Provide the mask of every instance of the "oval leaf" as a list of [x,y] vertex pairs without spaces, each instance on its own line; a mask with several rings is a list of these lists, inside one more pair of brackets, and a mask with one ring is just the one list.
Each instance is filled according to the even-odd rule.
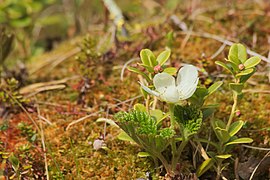
[[171,52],[170,50],[166,50],[162,52],[161,52],[158,56],[156,60],[157,60],[158,64],[162,66],[164,64],[165,64],[168,59],[169,59]]
[[121,131],[117,137],[119,139],[123,141],[127,141],[135,143],[135,142],[128,134],[123,131]]
[[239,43],[235,44],[233,44],[230,49],[229,51],[229,55],[228,56],[229,60],[234,62],[237,65],[241,64],[239,63],[243,63],[245,62],[247,58],[247,54],[245,46]]
[[214,129],[216,135],[219,140],[223,143],[224,143],[228,142],[231,137],[227,131],[225,130],[227,129],[222,129],[217,127],[217,128]]
[[134,110],[142,112],[147,112],[147,111],[146,107],[142,104],[140,103],[136,103],[133,108],[134,108]]
[[143,76],[146,80],[150,82],[151,81],[149,77],[143,72],[133,67],[128,67],[128,69],[129,71],[137,73]]
[[232,90],[238,94],[241,94],[242,92],[243,87],[244,87],[242,83],[230,83],[229,86]]
[[144,49],[140,51],[140,56],[141,60],[144,65],[150,66],[150,65],[149,56],[148,58],[149,51],[152,51],[148,49]]
[[254,69],[252,68],[250,69],[246,69],[237,74],[236,73],[236,77],[247,75],[251,74],[252,72],[253,74]]
[[145,49],[141,50],[140,54],[141,60],[143,63],[144,64],[148,66],[152,66],[153,67],[157,65],[158,64],[154,55],[152,51],[148,49]]
[[216,91],[223,83],[222,81],[217,81],[219,82],[216,82],[209,87],[207,91],[208,91],[208,95],[209,95]]
[[225,144],[225,146],[236,144],[248,143],[252,143],[253,141],[253,139],[249,138],[240,138],[236,139]]
[[221,66],[227,70],[231,73],[234,74],[233,70],[226,64],[220,61],[215,61],[215,64],[219,65],[220,66]]
[[147,157],[152,156],[147,152],[139,152],[138,155],[140,157]]
[[228,131],[230,135],[230,136],[234,136],[242,127],[244,124],[244,122],[240,120],[241,121],[237,121],[231,124]]
[[210,159],[206,159],[198,168],[196,172],[196,175],[199,177],[202,175],[214,165],[214,162],[212,158],[208,158]]
[[177,71],[177,69],[173,67],[168,67],[170,68],[165,68],[163,72],[165,72],[171,75],[175,75]]
[[229,158],[233,155],[229,154],[226,154],[222,155],[217,155],[215,156],[216,158],[225,159]]
[[244,65],[246,69],[254,67],[260,63],[261,59],[259,57],[255,56],[250,58],[244,63]]

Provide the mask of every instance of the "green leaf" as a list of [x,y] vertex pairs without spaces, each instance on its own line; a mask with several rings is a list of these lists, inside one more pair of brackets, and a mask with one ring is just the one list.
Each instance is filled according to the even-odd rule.
[[142,50],[141,50],[140,54],[141,60],[143,63],[144,64],[148,66],[154,67],[155,66],[158,64],[154,55],[152,51],[148,49],[144,49]]
[[133,67],[128,67],[128,70],[139,74],[143,76],[146,80],[150,82],[151,81],[149,77],[143,72]]
[[10,161],[12,165],[15,170],[16,171],[17,171],[19,167],[19,163],[20,163],[18,158],[12,153],[9,157],[9,161]]
[[139,152],[138,155],[138,157],[143,157],[141,158],[146,157],[152,156],[147,152]]
[[231,137],[227,131],[225,130],[227,129],[222,129],[218,127],[217,126],[214,130],[217,137],[222,143],[224,143],[228,142]]
[[252,72],[253,74],[254,69],[252,68],[248,69],[246,69],[237,74],[236,73],[236,77],[238,77],[251,74]]
[[195,138],[192,140],[197,141],[209,144],[213,146],[217,149],[219,148],[219,145],[216,143],[215,142],[204,139],[199,138]]
[[146,68],[149,73],[153,73],[154,72],[154,68],[153,67],[149,66],[139,63],[139,65],[143,66],[145,68],[145,70]]
[[24,18],[11,20],[10,23],[10,25],[16,28],[23,28],[28,26],[32,23],[32,19],[30,17],[26,17]]
[[140,51],[140,57],[143,64],[147,66],[151,66],[150,65],[149,56],[148,58],[149,51],[152,51],[148,49],[144,49]]
[[243,63],[245,62],[247,58],[247,54],[245,46],[239,43],[235,44],[233,44],[230,48],[229,52],[228,59],[233,62],[237,65],[241,64],[239,63]]
[[231,89],[238,94],[241,94],[242,92],[242,90],[244,86],[242,83],[230,83],[229,85],[230,89]]
[[226,125],[223,121],[219,120],[212,120],[211,123],[213,129],[216,135],[220,142],[221,141],[223,143],[224,143],[228,142],[231,137],[226,129]]
[[228,131],[230,135],[230,136],[234,136],[242,127],[244,124],[244,122],[240,120],[241,121],[237,121],[231,124]]
[[156,110],[150,110],[149,113],[152,117],[155,117],[157,122],[159,122],[161,118],[162,119],[163,119],[163,115],[164,116],[162,111],[158,109],[154,109]]
[[[165,114],[164,114],[162,118],[158,120],[157,121],[156,123],[157,125],[161,122],[166,118],[169,116],[169,112]],[[151,111],[150,109],[150,113],[151,115]]]
[[226,154],[222,155],[217,155],[215,156],[216,158],[225,159],[229,158],[233,155],[229,154]]
[[165,72],[171,75],[175,75],[177,71],[177,69],[173,67],[170,67],[166,68],[162,71]]
[[249,138],[240,138],[236,139],[225,144],[225,146],[236,144],[248,143],[252,143],[253,141],[253,139]]
[[214,165],[214,162],[212,158],[208,158],[210,159],[205,160],[198,168],[196,172],[196,175],[199,177],[202,175]]
[[244,63],[244,65],[246,69],[254,67],[260,63],[261,59],[259,57],[255,56],[250,58]]
[[212,94],[214,92],[220,87],[222,87],[220,86],[224,83],[221,81],[217,81],[219,82],[216,82],[210,86],[207,90],[208,91],[208,95]]
[[256,69],[257,68],[252,68],[253,70],[253,72],[249,74],[241,76],[240,79],[240,83],[244,83],[255,73]]
[[142,104],[140,103],[136,103],[133,108],[134,110],[142,112],[147,112],[147,111],[146,107]]
[[204,106],[201,108],[203,115],[203,119],[207,119],[209,117],[216,111],[217,107],[218,106]]
[[136,142],[126,133],[127,132],[122,131],[118,134],[117,138],[123,141],[128,141],[134,143]]
[[215,125],[214,127],[216,128],[217,127],[224,129],[226,128],[226,124],[221,120],[218,119],[214,121]]
[[158,55],[158,56],[156,60],[157,61],[160,66],[161,64],[161,66],[166,63],[167,60],[169,59],[171,52],[170,50],[166,50],[162,52]]
[[216,64],[223,67],[223,68],[227,70],[232,74],[234,74],[234,71],[231,69],[233,68],[231,68],[226,64],[220,61],[215,61],[215,65]]

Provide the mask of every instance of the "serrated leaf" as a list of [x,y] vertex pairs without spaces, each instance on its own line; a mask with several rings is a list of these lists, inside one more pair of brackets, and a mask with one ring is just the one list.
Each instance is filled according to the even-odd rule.
[[225,69],[229,71],[230,73],[234,74],[234,71],[231,69],[233,68],[231,68],[226,64],[220,61],[215,61],[215,65],[216,64],[223,67]]
[[244,65],[246,69],[254,67],[260,63],[261,59],[259,57],[255,56],[250,58],[244,63]]
[[252,72],[253,74],[254,69],[250,68],[251,69],[246,69],[237,74],[236,73],[236,77],[238,77],[251,74]]
[[158,56],[156,60],[157,61],[160,66],[161,64],[161,66],[166,63],[167,60],[169,59],[171,52],[170,50],[166,50],[162,52],[158,55]]
[[134,72],[143,76],[146,80],[150,82],[151,81],[149,77],[143,72],[133,67],[128,67],[128,70]]
[[216,82],[210,86],[207,90],[208,94],[209,95],[216,91],[218,88],[222,86],[223,82],[221,81],[217,81],[219,82]]
[[165,72],[171,75],[175,75],[177,71],[177,69],[173,67],[170,67],[166,68],[162,71]]
[[146,157],[150,157],[151,155],[147,152],[139,152],[138,155],[138,157],[143,157],[141,158]]
[[230,89],[231,89],[238,94],[241,94],[242,92],[242,90],[244,86],[242,83],[230,83],[229,85]]
[[248,143],[252,143],[253,141],[253,139],[249,138],[240,138],[236,139],[225,144],[225,146],[236,144]]
[[229,158],[233,155],[229,154],[226,154],[222,155],[217,155],[215,156],[216,158],[225,159]]
[[134,110],[142,112],[147,112],[147,111],[146,107],[142,104],[140,103],[136,103],[133,107]]
[[214,162],[212,158],[208,158],[210,159],[205,160],[198,168],[196,172],[196,175],[199,177],[202,175],[214,165]]
[[247,58],[247,54],[245,46],[239,43],[235,44],[233,44],[230,48],[229,52],[228,59],[233,62],[237,65],[241,64],[239,63],[243,63],[245,62]]
[[134,143],[136,142],[126,133],[127,132],[122,131],[118,134],[117,138],[123,141],[128,141]]
[[237,132],[241,129],[244,124],[244,122],[240,120],[241,121],[237,121],[231,124],[228,131],[230,135],[231,136],[235,136],[233,135],[237,134]]

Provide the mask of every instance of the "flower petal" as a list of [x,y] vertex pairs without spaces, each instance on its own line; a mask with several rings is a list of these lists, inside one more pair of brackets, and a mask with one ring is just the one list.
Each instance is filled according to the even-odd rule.
[[[179,92],[179,94],[183,95],[179,97],[182,99],[182,100],[190,98],[194,93],[196,91],[199,78],[197,78],[197,81],[193,84],[188,87],[187,86],[184,90],[183,88],[183,91]],[[179,91],[179,88],[178,89]]]
[[163,72],[164,73],[160,73],[154,76],[153,81],[154,86],[158,92],[163,93],[164,93],[167,88],[167,87],[171,86],[175,87],[175,78],[167,73]]
[[196,67],[192,65],[186,65],[184,66],[179,70],[176,81],[177,86],[187,86],[189,84],[193,84],[197,81],[198,75],[198,71]]
[[164,101],[172,103],[175,103],[179,101],[179,93],[176,87],[174,86],[171,86],[167,87],[163,94],[160,95],[160,98]]
[[146,86],[139,82],[141,86],[144,90],[150,94],[155,96],[159,96],[160,94],[157,92],[152,90]]

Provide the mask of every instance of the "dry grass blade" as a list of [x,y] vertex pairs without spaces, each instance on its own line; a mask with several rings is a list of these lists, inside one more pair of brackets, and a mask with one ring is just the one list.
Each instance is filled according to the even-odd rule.
[[252,180],[254,175],[255,175],[256,172],[258,168],[265,159],[270,156],[270,151],[268,151],[268,152],[261,160],[254,169],[249,179],[250,180]]
[[67,130],[73,125],[78,123],[90,117],[95,116],[104,111],[99,111],[94,113],[93,113],[89,115],[85,116],[74,121],[69,124],[68,125],[66,129]]

